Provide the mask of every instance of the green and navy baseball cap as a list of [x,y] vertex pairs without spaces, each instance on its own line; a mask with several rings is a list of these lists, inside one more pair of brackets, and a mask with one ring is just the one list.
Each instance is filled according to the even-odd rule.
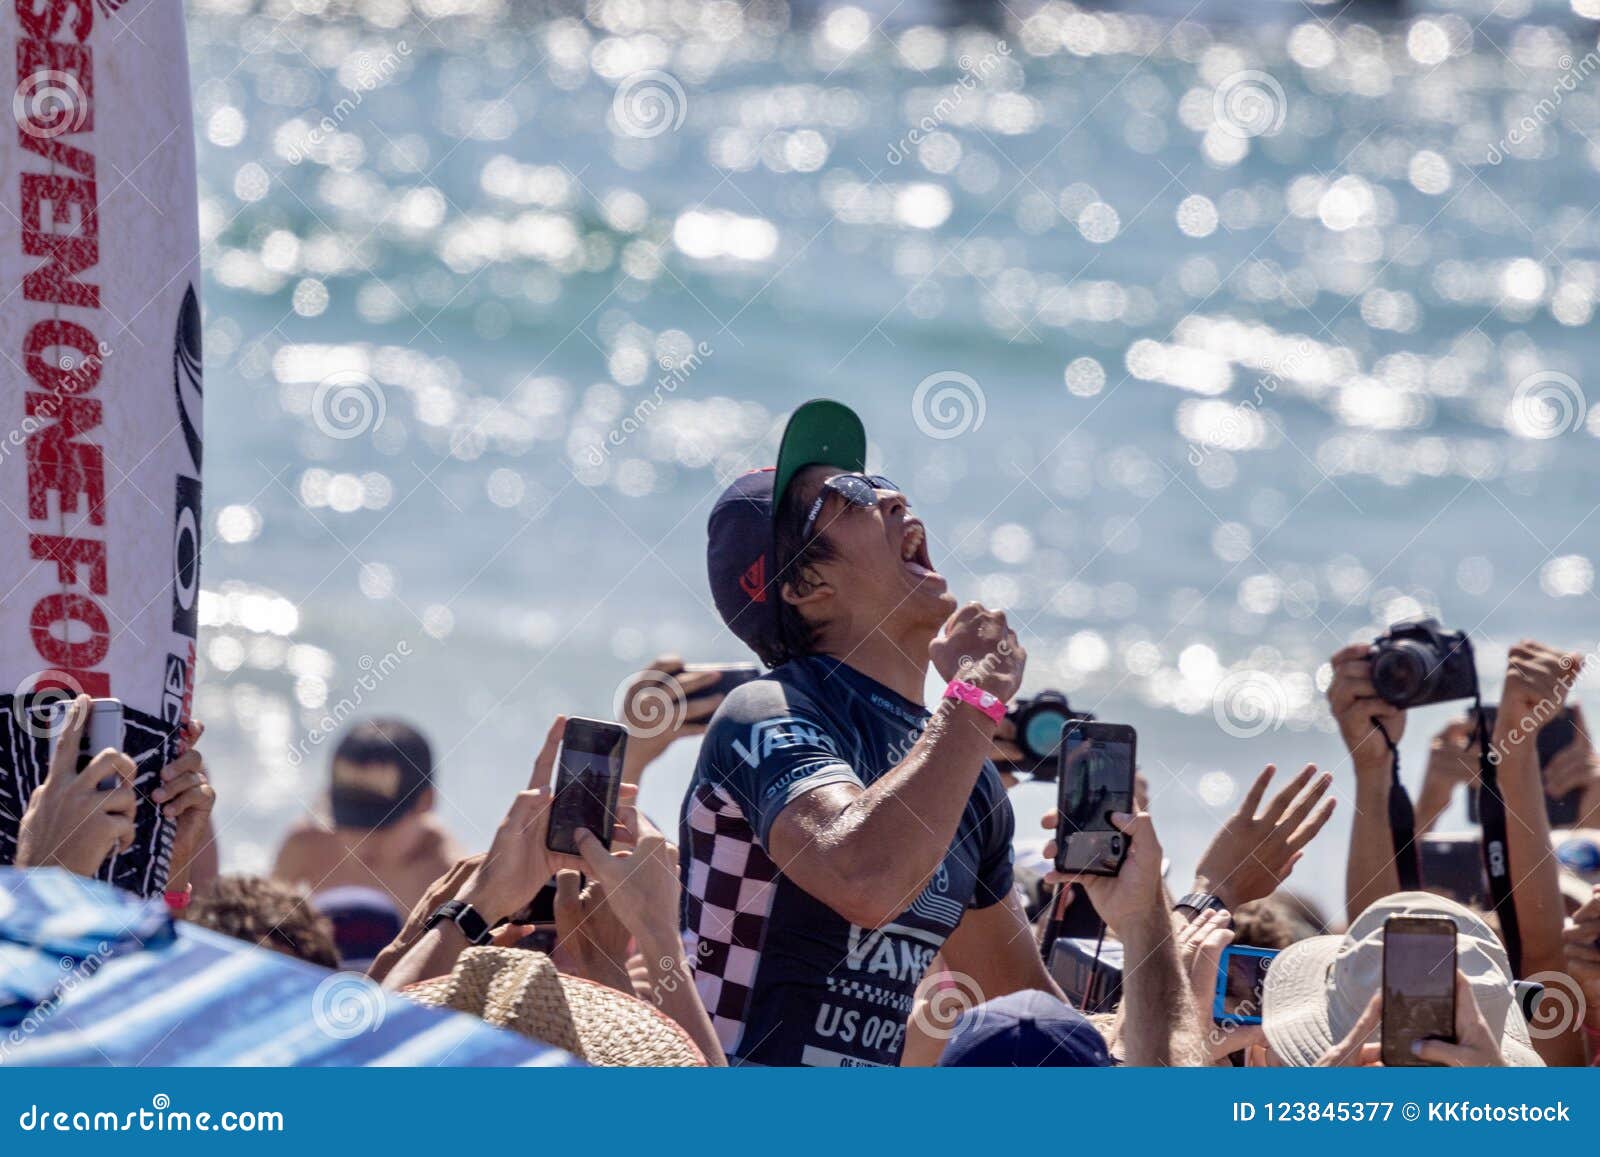
[[806,402],[793,412],[785,428],[775,466],[750,471],[736,478],[715,502],[709,519],[707,562],[710,587],[719,614],[732,632],[762,657],[780,652],[779,611],[781,580],[775,554],[775,518],[787,490],[796,475],[807,466],[821,464],[858,472],[866,468],[867,440],[863,423],[849,407],[833,400],[819,399]]

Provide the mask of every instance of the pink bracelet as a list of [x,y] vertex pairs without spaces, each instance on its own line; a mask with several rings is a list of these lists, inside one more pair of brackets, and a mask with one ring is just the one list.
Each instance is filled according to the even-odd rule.
[[959,679],[951,679],[945,690],[944,696],[977,708],[995,722],[999,722],[1006,714],[1006,704],[997,697],[972,683]]
[[169,890],[164,892],[163,898],[168,910],[175,912],[182,911],[190,905],[192,899],[193,887],[191,883],[180,891]]

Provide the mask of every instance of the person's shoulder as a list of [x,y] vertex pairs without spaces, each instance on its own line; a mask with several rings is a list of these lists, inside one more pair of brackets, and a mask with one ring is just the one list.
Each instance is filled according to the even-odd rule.
[[744,726],[767,719],[795,714],[816,715],[816,707],[809,693],[795,683],[792,662],[779,667],[759,678],[740,685],[727,694],[713,718],[713,729],[719,723]]
[[333,830],[316,817],[306,816],[296,821],[284,837],[279,849],[275,874],[280,877],[311,877],[316,874],[318,863],[342,854],[338,839]]

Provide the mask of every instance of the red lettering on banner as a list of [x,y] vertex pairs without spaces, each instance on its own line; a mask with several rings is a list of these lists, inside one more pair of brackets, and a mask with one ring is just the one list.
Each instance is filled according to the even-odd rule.
[[[97,312],[64,319],[60,307],[99,311],[101,287],[93,273],[99,262],[98,189],[96,179],[93,51],[87,42],[94,23],[94,0],[13,0],[21,33],[16,46],[14,91],[22,103],[38,92],[71,97],[64,108],[59,101],[39,106],[60,117],[39,124],[18,113],[18,159],[39,158],[41,171],[19,173],[21,255],[41,259],[22,279],[22,302],[50,305],[50,316],[25,319],[22,355],[28,376],[39,390],[26,392],[28,519],[39,523],[87,511],[87,526],[105,525],[104,448],[87,435],[103,426],[102,400],[84,396],[99,385],[103,366]],[[106,658],[111,642],[107,612],[94,597],[108,594],[107,542],[102,538],[30,532],[29,555],[52,569],[58,591],[40,598],[30,612],[30,634],[38,654],[51,669],[34,679],[37,690],[55,687],[102,697],[112,694],[109,672],[92,669]]]
[[[45,597],[35,605],[31,618],[31,632],[36,649],[46,660],[55,665],[86,668],[94,666],[104,658],[110,643],[109,627],[103,611],[92,599],[76,593],[55,593]],[[71,625],[76,622],[84,623],[89,628],[89,639],[74,642],[71,637]],[[64,627],[59,636],[52,629],[58,622]]]
[[54,561],[57,565],[58,580],[64,585],[77,585],[77,571],[80,563],[89,567],[89,591],[98,594],[106,593],[106,559],[105,544],[97,540],[61,536],[36,534],[30,536],[30,554],[33,559]]
[[[98,263],[98,230],[95,181],[24,172],[22,179],[22,233],[24,254],[49,258],[47,262],[24,277],[24,299],[99,309],[99,286],[79,281],[76,275]],[[44,228],[44,206],[50,206],[50,228]],[[72,209],[77,209],[75,222],[67,220]]]
[[69,12],[76,12],[76,18],[69,30],[79,43],[86,41],[92,28],[94,11],[91,0],[30,0],[15,0],[15,10],[19,21],[29,36],[43,39],[52,37],[66,25],[66,17]]
[[67,395],[29,392],[27,396],[28,415],[57,419],[39,429],[27,439],[29,518],[39,520],[49,517],[48,495],[53,491],[58,493],[61,514],[74,513],[80,509],[80,497],[87,496],[90,523],[101,526],[104,521],[104,487],[103,450],[92,442],[74,440],[83,432],[101,424],[101,402]]
[[[86,392],[98,385],[102,361],[95,337],[86,327],[72,322],[47,320],[36,323],[24,338],[24,350],[28,375],[43,389],[71,395]],[[40,355],[45,351],[57,348],[75,350],[84,356],[67,368],[60,357],[52,359]]]

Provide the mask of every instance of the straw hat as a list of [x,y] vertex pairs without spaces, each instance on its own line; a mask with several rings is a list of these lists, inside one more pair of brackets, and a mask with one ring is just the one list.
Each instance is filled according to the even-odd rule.
[[1293,944],[1272,960],[1263,988],[1263,1030],[1273,1050],[1285,1064],[1309,1067],[1350,1032],[1372,997],[1381,987],[1385,921],[1391,916],[1435,916],[1453,919],[1457,928],[1457,962],[1491,1031],[1497,1034],[1506,1063],[1515,1066],[1541,1066],[1543,1062],[1532,1048],[1527,1025],[1514,999],[1511,972],[1503,946],[1488,925],[1473,911],[1448,899],[1428,893],[1410,892],[1393,894],[1367,908],[1344,935],[1316,936]]
[[511,948],[486,946],[465,949],[450,975],[407,986],[401,993],[422,1004],[470,1013],[490,1024],[511,1029],[600,1066],[667,1067],[706,1066],[705,1058],[682,1027],[643,1001],[601,984],[559,973],[546,954]]

